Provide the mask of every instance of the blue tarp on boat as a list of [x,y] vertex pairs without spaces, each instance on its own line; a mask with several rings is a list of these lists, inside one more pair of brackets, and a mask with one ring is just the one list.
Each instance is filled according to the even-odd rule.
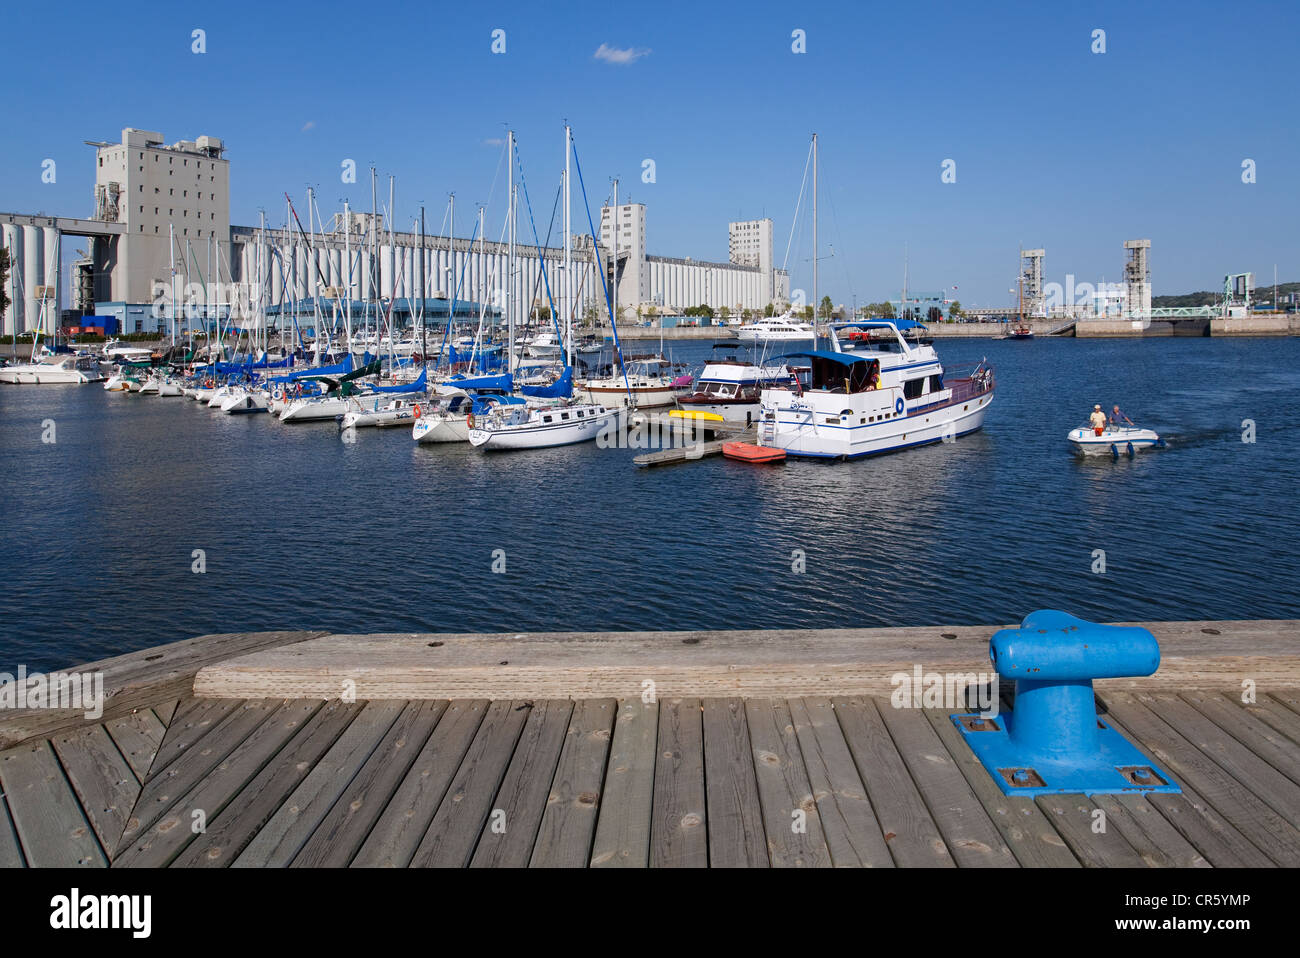
[[561,377],[551,384],[546,386],[521,386],[519,390],[523,395],[539,398],[564,398],[571,397],[573,392],[572,367],[565,366]]
[[388,386],[372,386],[373,391],[377,393],[394,394],[401,394],[425,392],[427,384],[427,370],[422,370],[419,377],[413,383]]

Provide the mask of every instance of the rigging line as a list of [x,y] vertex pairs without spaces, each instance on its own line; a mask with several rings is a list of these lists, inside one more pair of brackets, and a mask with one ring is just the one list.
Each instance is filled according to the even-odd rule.
[[[611,320],[611,327],[617,360],[622,371],[628,397],[629,407],[633,405],[630,386],[614,316],[611,295],[603,267],[600,272],[608,310]],[[578,175],[583,198],[584,209],[587,215],[593,247],[593,256],[600,250],[596,238],[584,182],[576,148],[576,142],[570,133],[570,138],[574,162]],[[613,252],[615,276],[617,276],[618,239],[616,234],[613,238]]]
[[[827,196],[831,214],[832,230],[837,240],[842,241],[842,237],[839,230],[835,210],[833,190],[828,186],[824,194]],[[851,296],[856,300],[856,292],[848,268],[847,257],[840,256],[844,277]],[[824,170],[821,177],[825,177]]]
[[[550,311],[555,328],[557,341],[563,343],[559,330],[553,296],[546,267],[544,250],[539,250],[539,260],[542,278],[545,284]],[[520,176],[520,183],[524,193],[526,207],[535,245],[538,241],[536,228],[521,160],[517,150],[515,161],[518,167]],[[554,209],[552,215],[552,227],[554,222]],[[556,204],[557,208],[559,197],[557,193]],[[548,229],[547,242],[551,235]]]
[[787,267],[791,243],[793,239],[796,225],[799,221],[799,215],[808,177],[808,172],[812,158],[812,148],[810,144],[800,189],[796,202],[796,206],[782,266],[783,271]]
[[[439,363],[441,360],[442,354],[447,345],[447,341],[454,321],[455,310],[469,260],[468,254],[462,262],[461,274],[457,281],[457,285],[454,292],[449,311],[448,321],[444,331],[444,336],[439,349]],[[477,217],[469,242],[469,248],[467,252],[471,251],[474,240],[478,234]],[[449,373],[451,370],[451,355],[448,351],[448,363]]]

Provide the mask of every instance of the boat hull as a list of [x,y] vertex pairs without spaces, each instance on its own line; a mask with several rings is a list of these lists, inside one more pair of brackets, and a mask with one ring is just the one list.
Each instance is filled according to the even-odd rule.
[[1093,455],[1116,456],[1129,454],[1130,446],[1134,453],[1158,447],[1163,447],[1164,443],[1160,436],[1152,430],[1139,428],[1105,429],[1099,437],[1093,429],[1080,427],[1069,432],[1068,438],[1076,454],[1086,456]]
[[[607,425],[617,420],[618,412],[614,410],[579,420],[557,422],[531,421],[525,424],[494,427],[487,423],[468,431],[468,440],[474,447],[490,451],[500,451],[545,448],[575,444],[594,440]],[[560,408],[557,413],[565,411]]]
[[279,415],[282,422],[300,422],[333,420],[349,413],[348,405],[344,399],[323,399],[298,400],[288,405]]

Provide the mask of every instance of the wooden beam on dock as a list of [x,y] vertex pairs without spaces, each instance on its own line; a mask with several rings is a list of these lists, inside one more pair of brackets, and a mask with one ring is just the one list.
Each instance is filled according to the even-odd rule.
[[328,634],[321,631],[273,631],[206,635],[125,654],[59,671],[72,676],[103,674],[103,715],[87,719],[84,709],[29,708],[0,710],[0,749],[6,749],[31,739],[48,738],[61,732],[106,722],[154,706],[171,708],[176,700],[189,695],[196,673],[205,666],[262,649],[281,647]]
[[[893,677],[899,672],[992,673],[986,648],[995,626],[935,627],[888,629],[489,634],[409,634],[331,635],[252,652],[201,667],[194,679],[195,695],[223,698],[338,698],[347,692],[360,699],[473,698],[618,698],[640,695],[649,680],[659,696],[694,697],[889,696],[898,685]],[[1300,686],[1300,621],[1134,623],[1150,629],[1162,647],[1162,663],[1154,676],[1098,681],[1098,691],[1239,691],[1247,678],[1263,689]]]

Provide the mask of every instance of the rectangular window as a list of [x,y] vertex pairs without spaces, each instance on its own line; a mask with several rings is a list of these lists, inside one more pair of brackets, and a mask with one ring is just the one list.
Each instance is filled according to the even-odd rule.
[[916,399],[922,395],[925,379],[921,378],[908,381],[904,384],[904,394],[907,399]]

